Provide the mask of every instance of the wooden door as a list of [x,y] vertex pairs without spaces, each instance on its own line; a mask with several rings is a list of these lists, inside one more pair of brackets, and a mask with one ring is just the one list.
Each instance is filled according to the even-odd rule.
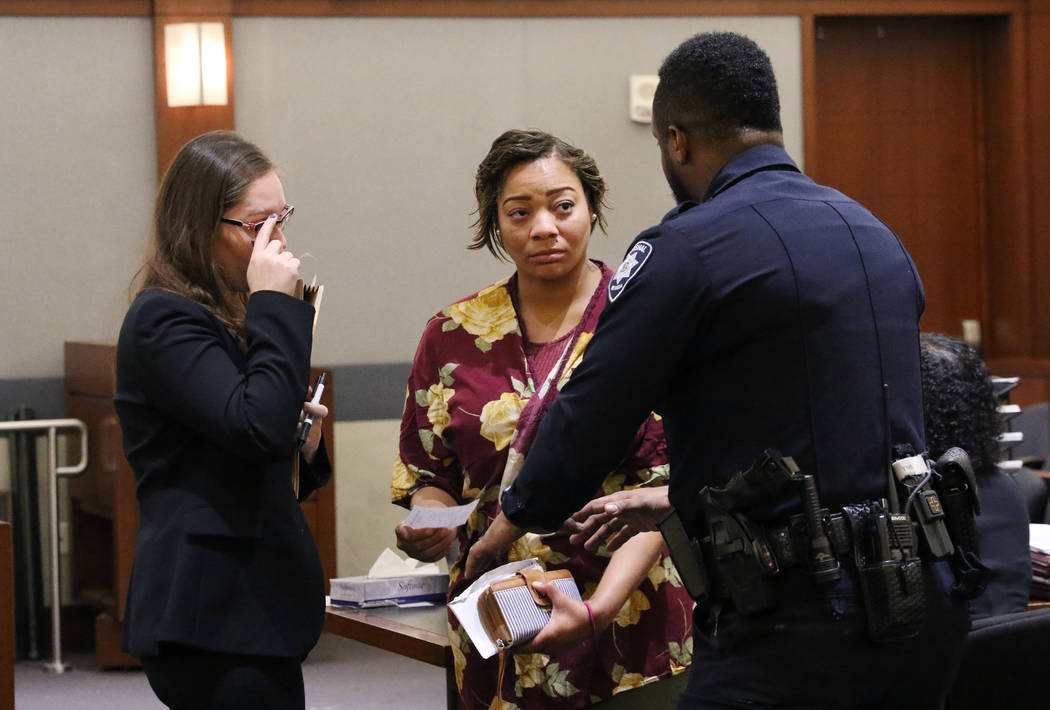
[[986,221],[984,178],[984,92],[981,83],[984,75],[980,21],[968,18],[849,18],[817,18],[815,29],[816,164],[808,170],[817,181],[837,188],[866,205],[898,234],[916,262],[926,293],[927,305],[921,328],[959,336],[963,318],[987,322]]

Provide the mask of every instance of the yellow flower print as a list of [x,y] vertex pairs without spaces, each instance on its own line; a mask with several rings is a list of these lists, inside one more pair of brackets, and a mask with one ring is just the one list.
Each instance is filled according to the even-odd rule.
[[461,490],[461,495],[464,501],[469,501],[473,500],[480,495],[481,489],[473,488],[471,482],[469,472],[464,470],[463,475],[463,482]]
[[391,484],[391,500],[396,501],[400,500],[411,494],[415,489],[420,477],[419,474],[409,469],[404,463],[398,454],[395,459]]
[[508,451],[507,458],[501,478],[501,485],[504,481],[513,482],[516,478],[522,467],[524,462],[524,455],[512,447]]
[[515,694],[521,698],[526,688],[537,687],[541,689],[546,696],[553,698],[566,698],[580,692],[569,680],[570,671],[566,669],[561,669],[558,663],[551,663],[551,658],[543,653],[515,655],[515,669],[516,673]]
[[527,400],[522,400],[515,392],[506,392],[501,395],[499,400],[490,401],[484,405],[480,418],[481,422],[480,432],[483,437],[494,443],[497,450],[501,450],[507,447],[513,438],[521,412]]
[[645,594],[639,590],[635,590],[620,609],[615,618],[615,623],[622,627],[626,627],[638,623],[642,612],[651,608],[651,604]]
[[613,689],[612,693],[615,695],[624,691],[643,686],[657,679],[654,677],[646,677],[639,673],[625,673],[620,677],[618,686]]
[[680,644],[673,641],[669,642],[668,648],[670,657],[670,665],[672,673],[676,675],[683,671],[691,665],[693,652],[693,639],[691,635]]
[[669,582],[672,586],[677,588],[683,586],[677,570],[670,556],[665,555],[655,563],[648,573],[648,578],[655,589],[665,582]]
[[636,472],[637,477],[641,481],[641,485],[653,487],[669,484],[669,464],[660,464],[646,469],[642,469]]
[[644,683],[645,678],[642,674],[636,673],[624,673],[621,677],[619,684],[612,692],[615,695],[626,690],[641,687]]
[[546,678],[545,669],[550,660],[550,656],[540,653],[532,653],[528,654],[514,654],[515,671],[517,678],[515,690],[540,686]]
[[568,559],[565,555],[555,552],[543,542],[543,537],[533,533],[527,533],[513,543],[508,553],[508,562],[525,560],[534,557],[538,559],[545,568],[547,564],[559,564],[564,562]]
[[506,335],[518,330],[518,322],[510,296],[502,282],[481,290],[473,299],[454,304],[446,309],[446,314],[457,324],[469,333],[478,337],[477,344],[480,349],[487,351],[493,343],[502,339]]
[[560,391],[570,377],[572,373],[581,362],[586,348],[594,334],[585,331],[580,333],[578,338],[563,370],[562,375],[558,382],[557,387]]
[[486,530],[490,522],[489,516],[485,515],[480,509],[480,502],[479,507],[474,510],[470,515],[466,523],[466,530],[468,538],[472,540],[479,538]]
[[504,700],[497,694],[491,702],[488,710],[520,710],[519,706],[514,703]]
[[463,686],[463,673],[466,663],[466,658],[463,650],[464,642],[463,634],[461,630],[448,627],[448,634],[454,661],[454,671],[457,688],[462,690]]
[[434,433],[439,436],[450,421],[448,403],[455,394],[454,389],[446,387],[441,383],[436,383],[430,386],[426,394],[428,407],[427,417],[432,426]]
[[602,487],[603,492],[606,496],[624,489],[624,484],[626,480],[626,475],[622,473],[610,473],[603,482]]

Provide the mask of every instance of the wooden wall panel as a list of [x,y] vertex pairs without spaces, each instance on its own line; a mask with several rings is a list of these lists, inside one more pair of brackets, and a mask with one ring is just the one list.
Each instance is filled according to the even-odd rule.
[[976,78],[980,67],[980,26],[967,18],[818,18],[816,25],[816,95],[821,98],[816,107],[808,107],[816,121],[816,166],[806,168],[818,181],[841,190],[868,207],[897,233],[917,264],[926,293],[926,311],[921,322],[924,329],[959,336],[963,319],[986,321],[983,246],[985,239],[981,185],[982,176],[979,131],[982,98]]
[[810,14],[800,17],[802,56],[802,64],[803,140],[803,164],[806,174],[815,175],[819,169],[817,144],[818,146],[817,103],[819,99],[816,82],[816,17]]
[[239,16],[435,16],[509,17],[518,16],[576,17],[581,16],[796,15],[856,15],[879,14],[913,15],[968,14],[997,14],[1023,10],[1025,3],[1021,0],[709,0],[702,2],[684,0],[544,0],[359,0],[233,0],[233,14]]
[[993,376],[1006,377],[1020,377],[1021,381],[1016,389],[1012,390],[1010,394],[1010,402],[1024,407],[1050,399],[1050,360],[1027,358],[990,358],[985,360],[989,371]]
[[[235,116],[233,82],[233,68],[231,0],[217,0],[211,3],[204,0],[156,0],[154,25],[156,134],[158,178],[162,178],[172,160],[183,144],[200,134],[213,130],[235,130]],[[164,46],[164,25],[179,22],[222,22],[225,29],[227,88],[228,103],[224,106],[199,106],[171,108],[167,106]]]
[[[206,14],[223,13],[215,6],[232,5],[232,14],[238,16],[540,16],[557,17],[590,16],[791,15],[880,15],[1001,14],[1024,11],[1026,0],[706,0],[702,2],[691,0],[517,0],[231,0],[217,0],[213,4],[203,0],[44,0],[0,0],[0,15],[120,15],[149,16],[155,7],[196,4],[200,9],[182,14]],[[1046,0],[1028,0],[1034,5]]]
[[1050,133],[1047,129],[1050,125],[1050,0],[1044,0],[1028,18],[1028,53],[1027,68],[1029,99],[1028,125],[1030,170],[1032,254],[1032,271],[1034,299],[1034,312],[1033,353],[1040,358],[1050,358],[1050,212],[1047,208],[1050,203]]
[[985,107],[986,191],[988,243],[987,263],[989,323],[985,330],[985,354],[994,357],[1032,357],[1032,349],[1036,292],[1033,288],[1033,269],[1029,212],[1027,90],[1025,54],[1026,31],[1024,15],[1016,15],[988,23],[985,35],[984,102]]
[[152,14],[152,0],[0,0],[0,15],[55,16],[71,15],[69,16],[148,16]]

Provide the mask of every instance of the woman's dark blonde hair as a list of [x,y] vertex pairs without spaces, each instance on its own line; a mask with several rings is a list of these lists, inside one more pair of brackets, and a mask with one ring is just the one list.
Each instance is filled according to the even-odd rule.
[[596,215],[596,226],[605,232],[606,222],[603,210],[607,205],[605,199],[606,187],[593,158],[581,150],[554,136],[538,130],[513,129],[505,132],[493,142],[489,152],[479,165],[476,175],[477,220],[473,223],[474,237],[468,248],[473,249],[487,248],[497,258],[507,260],[507,254],[499,230],[498,203],[508,175],[518,165],[549,157],[556,157],[572,169],[580,181],[590,210]]
[[258,147],[230,131],[213,131],[194,138],[182,147],[163,178],[157,197],[154,215],[153,250],[141,271],[143,275],[141,289],[158,288],[179,294],[204,306],[237,335],[242,333],[247,295],[232,288],[233,280],[213,258],[213,245],[219,234],[220,218],[240,201],[251,183],[274,169],[273,164]]

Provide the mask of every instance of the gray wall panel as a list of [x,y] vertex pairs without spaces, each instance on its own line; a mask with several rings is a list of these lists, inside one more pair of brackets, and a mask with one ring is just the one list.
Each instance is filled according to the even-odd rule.
[[283,169],[287,197],[298,209],[289,237],[293,250],[310,252],[303,270],[327,285],[315,343],[315,361],[348,364],[409,361],[427,318],[441,307],[513,271],[484,252],[467,252],[473,205],[473,172],[494,137],[510,127],[541,127],[575,142],[595,157],[611,189],[610,235],[595,235],[590,253],[615,266],[635,233],[654,223],[673,206],[649,126],[628,121],[627,90],[630,73],[655,74],[663,57],[683,39],[700,30],[729,29],[749,33],[768,50],[780,77],[787,149],[801,159],[801,38],[797,17],[691,18],[452,18],[239,18],[234,23],[238,129],[270,152]]
[[128,303],[128,285],[144,254],[156,184],[154,123],[152,22],[146,18],[32,18],[0,16],[0,96],[4,96],[0,119],[0,215],[5,233],[0,279],[6,301],[0,312],[0,378],[29,378],[61,376],[64,340],[114,341]]

